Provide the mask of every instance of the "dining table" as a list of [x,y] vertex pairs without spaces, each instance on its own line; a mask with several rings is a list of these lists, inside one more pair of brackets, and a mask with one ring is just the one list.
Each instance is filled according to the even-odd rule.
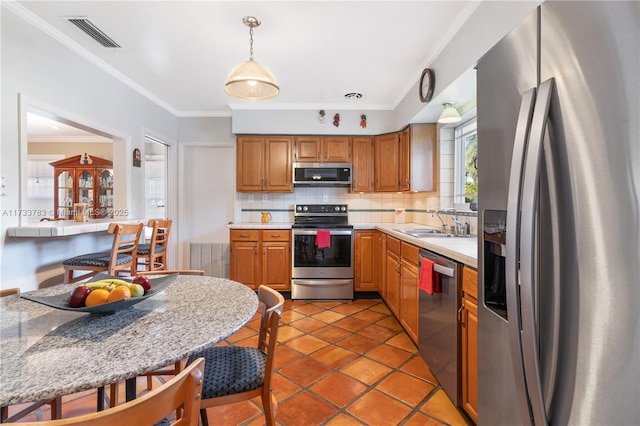
[[125,381],[127,400],[135,398],[135,377],[165,367],[196,354],[223,340],[244,326],[255,314],[259,304],[256,292],[245,285],[228,279],[205,276],[180,275],[161,291],[136,304],[111,313],[90,313],[59,309],[24,298],[32,296],[52,296],[69,294],[77,284],[60,285],[25,293],[0,298],[0,406],[4,407],[17,404],[46,400]]

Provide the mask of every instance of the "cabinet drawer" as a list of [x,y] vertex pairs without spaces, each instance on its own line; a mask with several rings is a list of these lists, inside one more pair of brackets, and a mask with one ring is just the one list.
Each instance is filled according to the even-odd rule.
[[259,231],[254,229],[231,229],[230,232],[230,241],[258,241],[259,237]]
[[478,285],[477,280],[477,271],[465,265],[463,272],[463,292],[472,296],[477,299],[478,295],[477,296],[478,288],[477,290]]
[[387,236],[387,250],[392,252],[398,255],[399,257],[400,253],[400,240],[396,238],[391,236]]
[[290,241],[290,231],[285,229],[275,229],[273,230],[263,230],[262,235],[263,241]]
[[401,246],[401,250],[402,258],[409,262],[414,263],[412,264],[419,265],[419,247],[402,241]]

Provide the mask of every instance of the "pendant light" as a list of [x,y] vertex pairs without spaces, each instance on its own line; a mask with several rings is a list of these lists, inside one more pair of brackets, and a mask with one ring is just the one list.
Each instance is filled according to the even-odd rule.
[[269,70],[257,62],[253,61],[253,29],[261,24],[259,20],[252,16],[244,16],[243,23],[250,28],[250,59],[234,68],[228,76],[225,85],[225,92],[231,96],[243,99],[254,100],[264,100],[276,97],[279,93],[279,88],[275,78]]
[[438,120],[439,123],[453,123],[461,121],[461,117],[458,112],[453,106],[456,102],[446,102],[442,104],[445,108]]

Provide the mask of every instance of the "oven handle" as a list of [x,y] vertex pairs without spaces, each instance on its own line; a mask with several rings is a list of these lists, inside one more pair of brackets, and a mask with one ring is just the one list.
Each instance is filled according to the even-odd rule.
[[338,286],[349,285],[353,284],[353,279],[293,279],[292,282],[297,285],[316,286],[321,286],[325,287],[330,286]]
[[[319,229],[296,229],[294,230],[293,231],[293,236],[300,235],[317,235],[317,233]],[[353,230],[342,230],[326,229],[330,231],[330,235],[351,235],[353,234]]]

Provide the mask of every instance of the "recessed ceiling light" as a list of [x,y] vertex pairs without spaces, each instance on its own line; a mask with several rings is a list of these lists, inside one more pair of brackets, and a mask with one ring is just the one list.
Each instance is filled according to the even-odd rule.
[[358,99],[362,98],[363,95],[361,93],[353,92],[352,93],[348,93],[343,96],[347,99]]

